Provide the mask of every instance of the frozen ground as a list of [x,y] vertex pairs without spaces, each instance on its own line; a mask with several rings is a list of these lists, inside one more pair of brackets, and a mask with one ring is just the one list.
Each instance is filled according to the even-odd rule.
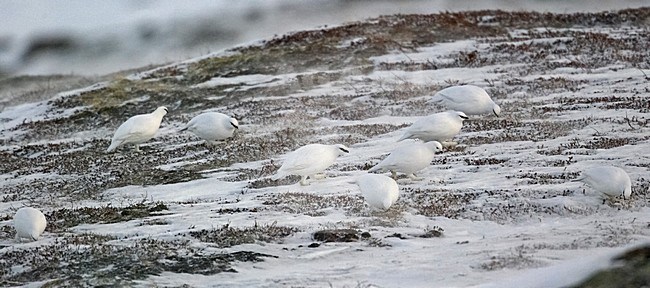
[[[485,287],[558,287],[576,284],[598,268],[611,266],[611,258],[624,248],[650,241],[648,210],[650,127],[648,27],[650,10],[640,9],[610,13],[563,15],[528,13],[483,12],[390,16],[333,28],[293,33],[232,50],[158,68],[52,96],[50,100],[5,108],[2,113],[0,183],[0,285],[97,285],[275,287],[466,287],[478,285]],[[422,174],[423,182],[399,178],[401,196],[396,206],[384,213],[368,211],[353,180],[395,148],[402,129],[419,117],[442,110],[425,102],[436,91],[456,83],[484,86],[503,110],[502,117],[478,117],[468,120],[456,140],[459,145],[440,154]],[[303,188],[295,178],[270,180],[287,152],[312,142],[346,144],[353,150],[327,171],[328,177]],[[157,137],[144,146],[141,154],[125,148],[114,154],[104,153],[114,129],[129,116],[150,111],[161,104],[171,108]],[[585,167],[608,164],[625,168],[634,183],[632,199],[603,201],[589,189],[571,181]],[[176,132],[187,120],[203,111],[220,111],[240,118],[241,129],[235,138],[216,148],[207,147],[191,134]],[[43,239],[32,243],[14,243],[10,217],[22,204],[42,208],[50,222]],[[353,229],[346,242],[323,242],[313,233],[326,229]]]

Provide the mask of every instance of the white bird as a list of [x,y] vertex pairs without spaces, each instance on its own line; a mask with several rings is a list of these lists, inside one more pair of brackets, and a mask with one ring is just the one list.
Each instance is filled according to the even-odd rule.
[[45,217],[43,213],[37,209],[30,207],[23,207],[18,210],[15,215],[13,219],[14,226],[16,231],[16,240],[19,241],[24,238],[32,241],[36,241],[40,236],[46,228],[47,222]]
[[586,169],[580,176],[573,181],[583,182],[598,192],[614,197],[622,195],[625,200],[631,196],[631,180],[627,173],[621,168],[610,166],[601,166],[599,167],[594,167]]
[[310,184],[306,181],[308,177],[318,179],[322,179],[325,175],[319,174],[334,163],[337,157],[349,153],[349,149],[345,146],[341,144],[332,145],[316,144],[308,144],[292,152],[288,155],[280,168],[272,178],[274,181],[289,175],[297,175],[301,176],[300,184],[304,186]]
[[390,171],[395,180],[398,172],[404,173],[413,180],[421,180],[421,178],[416,177],[415,173],[429,166],[435,155],[435,153],[442,151],[442,145],[438,141],[424,142],[420,142],[418,141],[397,147],[383,160],[378,164],[371,168],[368,172],[382,171]]
[[386,210],[390,208],[398,199],[399,195],[399,188],[395,180],[387,176],[378,174],[365,174],[357,178],[357,184],[359,187],[364,198],[369,205],[374,208]]
[[184,128],[180,129],[181,132],[187,130],[206,141],[206,143],[214,145],[223,140],[233,136],[235,130],[239,128],[239,124],[236,119],[221,113],[215,112],[207,112],[196,116],[190,120]]
[[405,134],[397,141],[401,141],[407,139],[419,139],[426,142],[433,141],[437,141],[442,142],[451,139],[460,132],[464,120],[468,119],[465,113],[457,111],[447,111],[429,115],[422,118],[413,123],[410,127],[406,128]]
[[168,110],[165,106],[158,107],[154,112],[147,114],[143,114],[134,116],[130,118],[118,127],[112,139],[111,143],[106,152],[111,152],[120,146],[128,144],[135,144],[135,150],[139,152],[139,144],[143,143],[154,137],[160,126],[163,117],[167,114]]
[[501,112],[501,107],[494,102],[484,89],[473,85],[463,85],[461,86],[454,86],[446,88],[438,92],[432,97],[431,101],[441,104],[451,110],[460,111],[468,115],[476,115],[493,114],[498,117]]

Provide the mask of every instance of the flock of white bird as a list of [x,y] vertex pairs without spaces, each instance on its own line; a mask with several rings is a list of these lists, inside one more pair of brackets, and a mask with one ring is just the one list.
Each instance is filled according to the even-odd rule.
[[[439,91],[430,100],[451,110],[423,117],[412,124],[397,141],[416,139],[394,149],[388,156],[362,176],[357,177],[356,182],[365,200],[372,209],[388,210],[399,198],[399,187],[396,181],[397,173],[402,173],[412,180],[423,180],[414,174],[429,166],[437,152],[442,152],[443,144],[454,145],[450,141],[460,132],[464,120],[468,119],[468,115],[480,115],[493,114],[498,117],[502,109],[495,103],[484,89],[473,85],[461,85],[447,88]],[[334,163],[338,157],[350,152],[349,148],[341,144],[330,145],[318,144],[310,144],[299,148],[286,156],[282,165],[272,178],[276,180],[289,175],[301,176],[300,185],[309,185],[308,179],[321,179],[325,177],[324,171]],[[139,145],[153,138],[159,129],[162,119],[168,112],[167,107],[159,107],[152,113],[133,116],[118,127],[107,150],[111,153],[121,146],[132,144],[138,152]],[[194,117],[179,131],[189,131],[213,146],[233,135],[240,125],[236,119],[218,112],[207,112]],[[631,194],[631,181],[624,169],[608,166],[588,168],[575,181],[580,181],[588,185],[598,192],[608,196],[623,196],[626,200]],[[35,208],[25,207],[17,211],[14,218],[17,240],[26,239],[32,241],[37,240],[45,229],[47,223],[44,214]],[[371,172],[391,172],[393,178],[380,174],[370,174]]]

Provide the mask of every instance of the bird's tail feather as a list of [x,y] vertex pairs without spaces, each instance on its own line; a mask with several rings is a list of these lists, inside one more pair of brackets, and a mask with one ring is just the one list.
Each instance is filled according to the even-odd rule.
[[435,94],[435,95],[428,99],[428,102],[434,103],[438,103],[442,102],[443,99],[441,95],[437,94]]
[[119,143],[113,142],[115,143],[111,143],[111,144],[106,151],[108,153],[113,152],[119,145]]
[[586,179],[586,176],[585,175],[581,175],[577,178],[570,181],[575,182],[580,182]]

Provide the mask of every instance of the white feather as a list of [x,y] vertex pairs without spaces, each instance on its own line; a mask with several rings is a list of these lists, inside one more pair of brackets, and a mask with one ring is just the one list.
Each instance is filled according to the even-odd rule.
[[366,202],[373,208],[387,210],[399,199],[399,188],[395,180],[387,176],[378,174],[365,174],[357,178],[357,183]]
[[333,164],[338,157],[349,152],[349,149],[343,145],[339,144],[334,145],[314,144],[310,144],[299,148],[287,155],[287,156],[282,165],[272,179],[276,180],[289,175],[298,175],[302,177],[301,182],[302,185],[307,185],[306,178],[310,176],[314,177],[315,175],[320,173]]
[[473,85],[463,85],[461,86],[454,86],[446,88],[436,93],[431,100],[440,104],[451,110],[461,111],[468,115],[481,115],[492,114],[499,116],[501,112],[500,106],[495,103],[484,89]]
[[16,232],[16,240],[24,239],[28,239],[30,241],[36,241],[44,231],[46,227],[47,223],[46,219],[43,213],[37,209],[29,207],[23,207],[18,210],[15,215],[13,221]]
[[139,150],[138,145],[147,141],[154,137],[160,126],[162,119],[167,113],[167,108],[163,106],[159,107],[153,112],[149,114],[143,114],[134,116],[130,118],[118,127],[112,139],[111,144],[107,150],[107,152],[111,152],[123,145],[132,144],[136,144],[136,150]]
[[459,133],[462,127],[463,121],[468,118],[463,112],[455,111],[446,111],[426,116],[418,120],[405,130],[404,135],[397,141],[401,141],[405,139],[419,139],[426,142],[433,141],[437,141],[442,142],[451,139]]
[[188,130],[200,138],[209,142],[221,141],[233,136],[235,130],[238,129],[239,124],[237,120],[221,113],[215,112],[207,112],[196,116],[190,120],[187,124],[181,131]]
[[435,155],[435,153],[442,151],[442,146],[438,141],[424,142],[420,142],[418,141],[399,146],[392,151],[388,157],[387,157],[378,164],[370,169],[368,172],[383,171],[390,171],[394,173],[399,172],[411,175],[429,166]]
[[589,168],[582,172],[581,176],[574,180],[582,182],[598,192],[611,196],[618,196],[623,195],[626,200],[631,196],[631,181],[629,175],[621,168],[610,166],[601,166],[599,167],[595,167]]

